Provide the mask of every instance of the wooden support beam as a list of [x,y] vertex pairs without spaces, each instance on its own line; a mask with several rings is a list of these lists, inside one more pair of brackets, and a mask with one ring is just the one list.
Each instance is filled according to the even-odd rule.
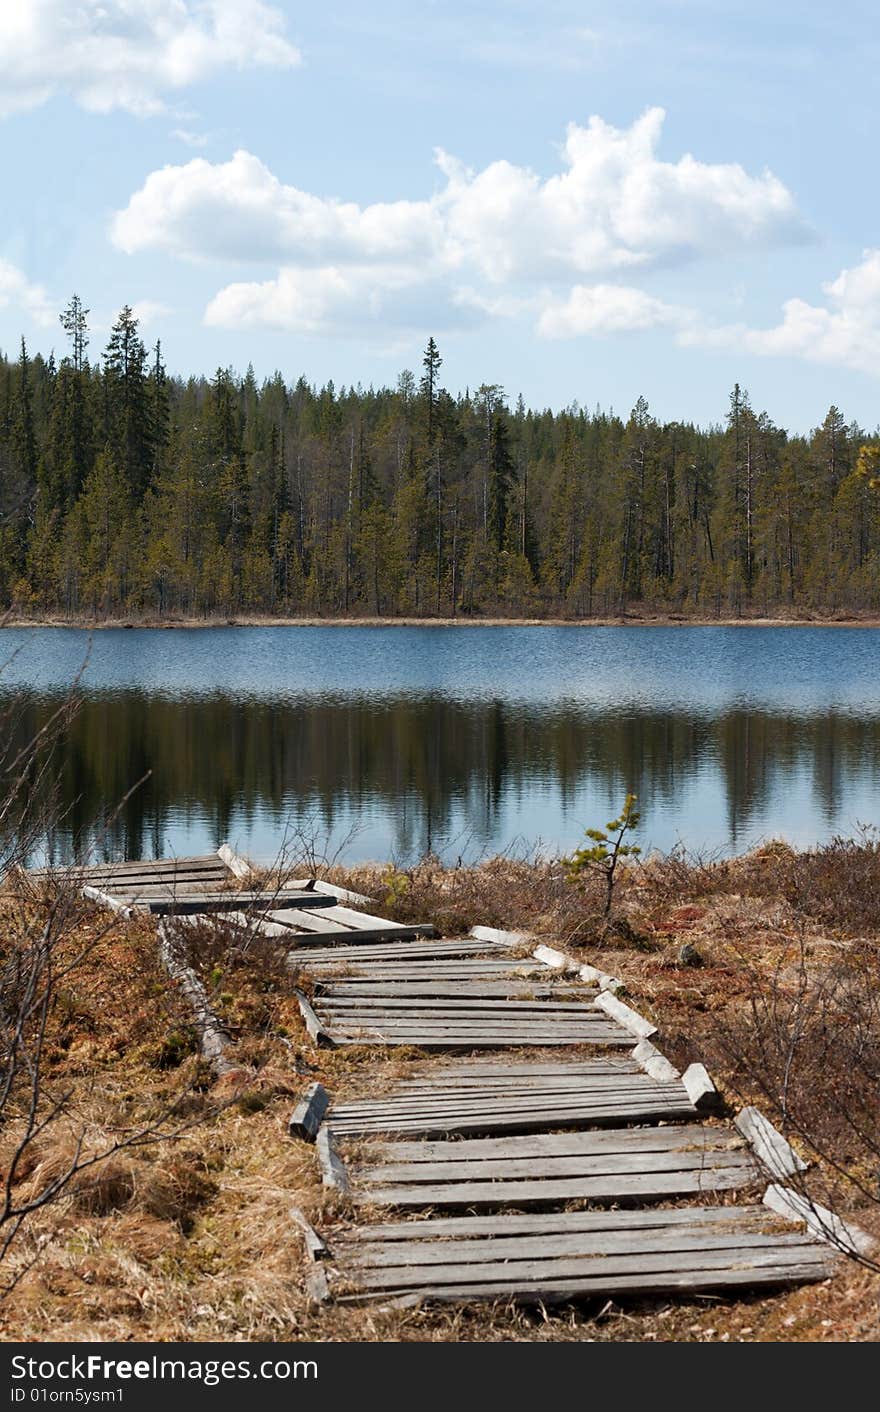
[[325,1125],[319,1131],[316,1142],[316,1148],[321,1168],[323,1184],[345,1194],[349,1194],[350,1186],[346,1169],[335,1148],[331,1129]]
[[632,1051],[633,1057],[642,1069],[658,1082],[673,1082],[682,1078],[681,1074],[659,1050],[647,1039],[643,1039]]
[[85,898],[98,904],[118,914],[125,919],[130,918],[137,909],[131,905],[129,901],[120,899],[93,886],[88,885],[83,887],[82,894]]
[[307,1219],[303,1211],[295,1206],[291,1208],[291,1217],[302,1233],[306,1250],[313,1261],[324,1259],[330,1254],[329,1247],[316,1231]]
[[624,1028],[641,1039],[650,1038],[658,1032],[657,1027],[640,1014],[607,991],[602,991],[594,1003]]
[[502,930],[491,927],[479,925],[471,928],[470,936],[477,940],[514,948],[527,948],[531,946],[534,938],[528,934],[514,931]]
[[798,1157],[788,1142],[756,1107],[750,1106],[742,1109],[735,1119],[735,1127],[744,1136],[763,1165],[776,1178],[788,1176],[807,1170],[807,1164]]
[[224,842],[217,850],[219,856],[233,874],[237,877],[244,879],[253,876],[255,870],[251,862],[245,857],[234,852],[230,845]]
[[329,1096],[325,1088],[317,1082],[309,1086],[291,1114],[288,1125],[289,1135],[310,1142],[314,1142],[329,1105]]
[[770,1184],[762,1200],[769,1209],[786,1218],[804,1223],[811,1234],[849,1255],[872,1257],[880,1244],[877,1238],[803,1195],[779,1184]]
[[199,1041],[202,1056],[218,1076],[232,1070],[235,1066],[225,1055],[230,1042],[228,1037],[211,1007],[206,990],[193,969],[187,966],[182,956],[171,926],[165,922],[161,922],[157,930],[160,957],[171,978],[178,983],[192,1010]]
[[308,1032],[318,1047],[333,1047],[334,1042],[326,1029],[325,1029],[304,993],[297,989],[294,993]]
[[682,1081],[690,1098],[698,1112],[710,1111],[719,1107],[722,1101],[721,1096],[705,1067],[699,1063],[693,1063],[683,1072]]

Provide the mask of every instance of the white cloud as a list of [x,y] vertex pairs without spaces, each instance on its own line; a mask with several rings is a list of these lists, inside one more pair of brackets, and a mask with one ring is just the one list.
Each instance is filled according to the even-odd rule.
[[694,315],[679,306],[668,304],[636,287],[614,284],[598,284],[594,286],[576,285],[565,301],[551,300],[545,306],[538,319],[537,332],[547,338],[564,338],[588,334],[599,335],[646,330],[662,326],[680,328],[691,324]]
[[169,134],[171,138],[181,142],[185,145],[195,148],[203,148],[207,146],[210,140],[209,135],[201,133],[194,132],[188,129],[178,128],[172,130]]
[[44,288],[40,285],[30,282],[20,270],[7,260],[0,258],[0,308],[11,307],[20,309],[27,314],[40,326],[49,326],[55,322],[57,314]]
[[787,356],[824,364],[844,366],[880,375],[880,250],[868,249],[858,265],[844,270],[833,280],[821,286],[828,299],[824,304],[812,304],[800,298],[791,298],[784,303],[781,322],[769,328],[761,329],[740,325],[716,327],[694,325],[682,335],[682,342],[721,347],[736,347],[762,356]]
[[163,110],[163,95],[205,79],[223,68],[286,67],[299,63],[299,51],[285,38],[283,14],[264,0],[4,0],[0,7],[0,116],[36,107],[58,92],[68,93],[86,109],[101,113],[119,108],[143,115]]
[[[713,255],[749,246],[765,247],[808,238],[790,193],[772,173],[750,176],[739,164],[705,164],[688,155],[669,163],[656,156],[665,114],[655,107],[623,131],[592,117],[586,127],[570,125],[562,151],[562,170],[547,179],[503,159],[475,172],[440,150],[435,155],[444,183],[431,197],[363,205],[314,194],[283,183],[256,156],[241,150],[225,163],[198,159],[152,172],[112,223],[112,241],[124,251],[162,250],[184,258],[280,266],[276,279],[232,284],[212,301],[208,317],[216,323],[232,318],[281,326],[283,308],[289,311],[290,327],[329,325],[348,303],[361,302],[367,315],[391,295],[432,280],[445,287],[447,304],[489,314],[492,302],[522,311],[536,290],[558,291],[584,279]],[[547,328],[587,318],[585,296],[574,289],[570,314],[546,313]]]
[[155,324],[172,313],[171,307],[163,302],[146,298],[136,301],[132,307],[132,311],[142,330]]

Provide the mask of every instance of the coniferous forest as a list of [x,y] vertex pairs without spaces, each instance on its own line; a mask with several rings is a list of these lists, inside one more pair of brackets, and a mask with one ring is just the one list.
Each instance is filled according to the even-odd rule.
[[686,615],[844,614],[880,608],[880,443],[830,406],[809,436],[787,434],[736,385],[716,426],[657,421],[641,396],[627,418],[574,405],[560,412],[530,410],[491,382],[452,397],[443,387],[442,356],[431,338],[418,371],[403,371],[393,388],[315,386],[224,370],[184,381],[167,373],[160,343],[147,350],[131,308],[124,307],[99,358],[89,358],[88,311],[76,295],[60,316],[67,342],[66,355],[0,357],[0,607],[23,616],[115,617],[318,616],[605,616],[650,609]]

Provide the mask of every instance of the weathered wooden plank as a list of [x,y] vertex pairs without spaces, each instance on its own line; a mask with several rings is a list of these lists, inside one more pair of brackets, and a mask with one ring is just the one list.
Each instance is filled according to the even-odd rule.
[[696,1171],[623,1174],[618,1176],[550,1179],[543,1181],[513,1180],[509,1182],[467,1181],[407,1186],[374,1186],[357,1199],[371,1204],[407,1207],[448,1206],[493,1206],[503,1203],[522,1205],[546,1204],[572,1200],[614,1201],[627,1200],[642,1201],[701,1193],[709,1193],[752,1185],[755,1179],[751,1168],[740,1165],[718,1166]]
[[[524,1286],[516,1283],[516,1277],[479,1284],[432,1286],[429,1282],[418,1288],[419,1298],[435,1302],[451,1302],[511,1299],[519,1303],[552,1306],[587,1298],[685,1293],[708,1293],[739,1289],[770,1289],[821,1280],[833,1272],[830,1262],[810,1259],[767,1268],[737,1268],[652,1272],[643,1271],[639,1274],[538,1280]],[[367,1294],[336,1295],[340,1302],[362,1302]],[[373,1296],[388,1304],[393,1291],[375,1291]]]
[[699,1125],[682,1125],[566,1132],[541,1135],[460,1140],[456,1141],[380,1142],[371,1145],[370,1151],[389,1161],[429,1161],[447,1156],[453,1147],[463,1160],[499,1157],[521,1158],[628,1150],[642,1152],[688,1150],[699,1151],[708,1145],[731,1150],[742,1149],[740,1136],[718,1129],[717,1142]]
[[[236,893],[223,891],[194,893],[162,888],[144,892],[139,890],[130,893],[114,892],[113,896],[132,906],[141,905],[153,915],[189,915],[245,911],[253,917],[258,917],[274,907],[276,899],[253,893]],[[288,901],[312,909],[327,908],[328,899],[306,894],[277,898],[282,903]]]
[[[651,1081],[640,1082],[636,1075],[628,1083],[626,1078],[601,1080],[597,1078],[586,1083],[549,1079],[543,1083],[530,1081],[519,1084],[490,1084],[453,1090],[441,1088],[407,1088],[390,1100],[396,1107],[405,1102],[451,1107],[461,1105],[478,1106],[489,1098],[493,1101],[501,1099],[519,1100],[523,1095],[536,1102],[557,1098],[570,1099],[579,1095],[609,1097],[613,1095],[639,1096],[651,1093]],[[661,1093],[664,1098],[673,1097],[682,1102],[686,1101],[680,1090],[670,1087]],[[369,1105],[377,1109],[388,1107],[389,1100],[378,1097]]]
[[759,1159],[769,1172],[776,1178],[788,1176],[806,1170],[807,1164],[800,1159],[787,1141],[758,1109],[752,1106],[741,1109],[735,1120],[735,1126],[751,1145]]
[[458,998],[493,999],[564,1000],[579,995],[586,1001],[591,999],[584,991],[572,987],[552,985],[540,985],[517,979],[494,981],[488,980],[456,981],[446,982],[433,980],[392,982],[374,981],[366,976],[318,982],[317,990],[328,998],[357,999],[391,998],[396,999],[454,999]]
[[[332,1043],[338,1047],[367,1045],[391,1048],[402,1046],[416,1048],[426,1053],[440,1053],[450,1051],[464,1052],[483,1049],[546,1047],[567,1047],[583,1041],[569,1037],[549,1038],[545,1036],[514,1035],[452,1034],[444,1037],[427,1035],[423,1033],[386,1035],[376,1032],[367,1035],[362,1031],[355,1033],[336,1032],[332,1033]],[[592,1042],[610,1048],[621,1042],[610,1039]]]
[[541,1133],[567,1126],[592,1127],[600,1122],[615,1126],[627,1122],[656,1122],[661,1119],[680,1121],[692,1115],[692,1110],[637,1101],[627,1105],[616,1099],[575,1105],[560,1104],[549,1114],[545,1106],[524,1106],[515,1112],[497,1112],[489,1108],[483,1113],[468,1115],[453,1111],[441,1117],[401,1118],[391,1113],[380,1119],[344,1119],[334,1115],[334,1128],[340,1136],[355,1137],[380,1136],[385,1134],[414,1135],[442,1139],[451,1134]]
[[[484,1100],[466,1104],[452,1099],[447,1103],[402,1103],[395,1107],[365,1107],[359,1113],[333,1112],[333,1123],[341,1126],[350,1123],[382,1123],[386,1121],[434,1120],[439,1123],[446,1118],[453,1123],[470,1117],[501,1116],[539,1110],[551,1117],[554,1111],[589,1111],[591,1107],[609,1111],[616,1104],[621,1108],[636,1105],[648,1113],[666,1113],[676,1106],[674,1101],[658,1099],[639,1093],[626,1093],[611,1091],[577,1097],[572,1094],[529,1094],[519,1101],[490,1094]],[[677,1110],[694,1114],[694,1108],[681,1104]]]
[[524,1032],[534,1044],[543,1034],[549,1040],[562,1038],[585,1043],[618,1040],[618,1034],[601,1026],[567,1020],[551,1021],[472,1015],[454,1017],[409,1016],[349,1014],[319,1011],[328,1029],[351,1034],[360,1031],[381,1033],[387,1036],[416,1033],[433,1036],[484,1034],[507,1038]]
[[[599,1076],[576,1085],[553,1079],[523,1086],[498,1086],[460,1090],[434,1089],[405,1089],[389,1097],[355,1099],[339,1106],[348,1114],[354,1116],[387,1111],[391,1107],[396,1111],[427,1111],[440,1108],[459,1108],[463,1111],[474,1111],[490,1102],[494,1105],[519,1105],[523,1097],[535,1103],[559,1096],[565,1101],[576,1101],[578,1097],[647,1096],[664,1102],[671,1098],[677,1101],[688,1102],[681,1085],[662,1086],[641,1075],[603,1078]],[[742,1138],[736,1137],[736,1146],[743,1146]]]
[[369,957],[357,956],[329,959],[311,957],[306,938],[296,937],[296,948],[291,951],[291,956],[317,973],[326,972],[332,976],[343,970],[353,976],[384,980],[394,979],[407,980],[424,978],[468,980],[472,978],[509,976],[521,978],[538,974],[538,969],[526,970],[518,966],[514,970],[508,962],[487,958],[473,959],[400,962],[370,961]]
[[320,879],[313,879],[312,883],[315,890],[334,897],[341,902],[350,902],[356,905],[365,906],[375,905],[376,899],[357,892]]
[[416,1081],[420,1077],[435,1077],[451,1080],[500,1076],[504,1077],[565,1074],[619,1072],[638,1073],[638,1067],[629,1056],[613,1056],[559,1059],[554,1056],[544,1059],[536,1057],[524,1062],[506,1058],[484,1059],[470,1061],[452,1060],[446,1061],[441,1068],[414,1067],[411,1080],[402,1077],[398,1082]]
[[657,1027],[615,996],[606,990],[601,992],[596,1001],[597,1006],[601,1007],[612,1018],[619,1024],[641,1039],[651,1038],[657,1031]]
[[[366,964],[373,971],[369,959],[354,955],[330,959],[311,959],[312,946],[338,941],[344,945],[355,935],[359,942],[381,941],[391,935],[387,928],[381,927],[369,932],[356,933],[342,928],[333,933],[313,934],[309,932],[299,932],[292,926],[267,921],[261,926],[265,934],[287,939],[292,943],[287,960],[317,971],[328,969],[332,973],[341,968],[357,972],[357,968]],[[417,924],[394,932],[395,939],[419,938],[433,935],[435,930],[430,924]]]
[[267,935],[285,937],[290,941],[290,931],[302,931],[318,934],[322,942],[327,935],[334,937],[350,934],[347,929],[341,928],[339,922],[328,915],[322,915],[328,911],[326,904],[332,904],[332,899],[319,894],[314,894],[325,907],[286,907],[272,908],[263,919],[261,929]]
[[[407,1289],[423,1285],[427,1279],[435,1289],[445,1283],[456,1286],[516,1280],[517,1284],[586,1278],[591,1286],[625,1277],[645,1278],[649,1276],[692,1275],[695,1264],[703,1274],[743,1270],[743,1261],[737,1259],[735,1249],[701,1249],[697,1251],[665,1251],[580,1257],[565,1256],[549,1259],[518,1260],[511,1266],[501,1262],[443,1265],[411,1269],[396,1267],[388,1269],[366,1267],[357,1271],[357,1284],[364,1289]],[[774,1244],[748,1249],[748,1273],[773,1272],[784,1278],[793,1270],[828,1271],[829,1259],[819,1248],[778,1235]]]
[[81,878],[92,875],[101,879],[112,876],[123,875],[138,876],[145,873],[161,874],[168,871],[216,872],[219,877],[229,877],[228,870],[214,855],[145,860],[132,860],[107,863],[94,862],[88,863],[59,864],[52,867],[23,870],[24,876],[33,879],[51,878],[60,874],[67,876]]
[[[312,943],[305,940],[296,944],[308,947],[309,961],[322,960],[341,961],[349,958],[360,963],[372,960],[388,960],[408,964],[411,960],[431,961],[435,959],[485,956],[485,950],[468,943],[443,940],[401,940],[400,933],[414,932],[418,936],[430,938],[435,933],[432,927],[430,933],[396,924],[396,931],[383,943],[363,942],[363,933],[347,933],[345,942],[328,947],[320,936]],[[334,920],[338,911],[334,906],[320,913],[323,919]]]
[[324,1027],[312,1008],[306,996],[300,990],[294,992],[309,1035],[319,1047],[327,1047],[333,1045],[333,1040],[328,1032]]
[[345,1194],[349,1192],[350,1186],[346,1168],[335,1147],[332,1131],[325,1125],[319,1130],[316,1141],[316,1149],[321,1169],[323,1184]]
[[871,1257],[876,1253],[880,1242],[878,1238],[813,1201],[803,1194],[777,1184],[771,1184],[767,1189],[763,1199],[765,1206],[774,1212],[791,1220],[803,1222],[813,1237],[826,1242],[837,1250],[850,1255]]
[[317,1082],[310,1085],[294,1109],[289,1120],[288,1129],[290,1136],[308,1141],[314,1141],[329,1105],[329,1096],[325,1088]]
[[346,1246],[402,1240],[449,1238],[469,1239],[474,1236],[550,1235],[560,1233],[665,1230],[680,1224],[698,1229],[741,1230],[744,1234],[768,1229],[767,1211],[758,1204],[738,1206],[658,1207],[617,1209],[613,1208],[550,1212],[500,1213],[479,1216],[415,1217],[388,1222],[364,1224],[342,1233],[335,1243]]
[[697,1252],[708,1251],[740,1251],[745,1264],[753,1252],[782,1248],[815,1253],[816,1244],[812,1236],[778,1232],[764,1233],[689,1224],[651,1230],[622,1228],[617,1230],[549,1235],[487,1236],[468,1239],[411,1239],[336,1247],[339,1269],[357,1273],[365,1267],[376,1269],[421,1268],[431,1265],[461,1266],[461,1279],[468,1278],[468,1267],[478,1263],[511,1262],[511,1273],[516,1273],[518,1264],[535,1258],[582,1257]]
[[[537,1181],[562,1177],[599,1177],[629,1174],[649,1176],[658,1173],[680,1173],[701,1170],[708,1175],[721,1155],[710,1150],[692,1151],[680,1149],[669,1152],[601,1152],[559,1156],[516,1158],[507,1157],[457,1160],[447,1157],[437,1162],[379,1163],[358,1169],[357,1180],[362,1187],[379,1186],[391,1183],[409,1187],[420,1183],[495,1182],[503,1183],[526,1178]],[[725,1170],[740,1169],[744,1181],[758,1180],[751,1154],[727,1151],[722,1154]]]
[[368,997],[355,999],[349,996],[336,996],[325,992],[319,996],[320,1007],[328,1012],[365,1012],[429,1014],[469,1014],[473,1012],[494,1016],[508,1015],[515,1016],[533,1015],[544,1017],[559,1016],[596,1017],[589,1000],[566,1002],[550,1000],[491,999],[479,996],[447,999],[432,998],[428,1000],[421,998]]

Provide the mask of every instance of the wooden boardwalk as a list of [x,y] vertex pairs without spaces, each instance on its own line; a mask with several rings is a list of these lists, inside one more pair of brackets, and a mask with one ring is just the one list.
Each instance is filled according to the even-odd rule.
[[[550,1304],[586,1298],[733,1292],[827,1278],[840,1258],[827,1243],[774,1213],[801,1215],[795,1197],[777,1184],[804,1164],[755,1109],[742,1110],[735,1126],[702,1120],[715,1091],[700,1065],[680,1075],[650,1042],[656,1028],[619,999],[615,978],[520,935],[476,927],[468,938],[439,938],[431,926],[402,926],[364,910],[370,900],[316,879],[285,879],[274,885],[225,845],[216,857],[83,868],[72,875],[94,901],[122,912],[159,913],[172,975],[198,999],[202,984],[183,962],[187,914],[220,914],[226,923],[289,942],[287,963],[309,1035],[320,1046],[374,1045],[381,1064],[364,1086],[330,1104],[320,1084],[313,1084],[291,1120],[291,1133],[315,1142],[324,1180],[349,1204],[328,1245],[297,1215],[313,1260],[312,1289],[318,1298],[388,1302],[510,1300]],[[410,1063],[405,1073],[383,1083],[381,1058],[404,1046],[438,1056]],[[754,1201],[770,1178],[764,1206]],[[45,874],[25,875],[37,886]]]

